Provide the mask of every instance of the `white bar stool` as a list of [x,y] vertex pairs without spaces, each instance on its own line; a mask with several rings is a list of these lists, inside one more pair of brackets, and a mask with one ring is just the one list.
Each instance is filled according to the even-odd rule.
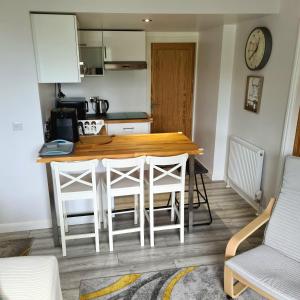
[[[123,234],[135,232],[140,232],[140,241],[142,248],[144,245],[144,169],[145,157],[137,157],[139,158],[119,159],[103,159],[103,164],[106,169],[106,176],[101,178],[102,186],[106,190],[107,210],[107,216],[109,239],[109,247],[110,251],[113,251],[113,236]],[[139,227],[136,227],[118,230],[113,230],[112,219],[113,215],[128,213],[134,213],[134,223],[137,224],[138,218],[137,204],[139,195]],[[124,196],[128,196],[133,194],[135,201],[135,206],[133,210],[112,213],[112,206],[115,197]],[[107,219],[105,215],[103,219]]]
[[[189,154],[182,154],[182,155],[166,157],[158,157],[148,156],[146,159],[147,164],[149,164],[149,175],[145,179],[149,186],[149,214],[145,209],[145,215],[150,225],[150,246],[154,248],[154,232],[157,231],[175,229],[180,229],[180,242],[184,244],[184,193],[185,185],[186,163]],[[171,221],[174,221],[174,213],[176,213],[179,220],[179,224],[175,224],[160,226],[154,226],[154,211],[158,211],[160,210],[171,210]],[[167,193],[171,193],[172,197],[171,207],[159,208],[154,209],[154,194]],[[180,192],[180,209],[178,210],[175,204],[175,193]]]
[[[99,252],[99,221],[98,212],[99,214],[97,191],[97,183],[95,170],[99,160],[88,160],[90,161],[74,162],[52,162],[51,164],[54,174],[55,186],[57,198],[59,218],[60,223],[61,239],[63,256],[66,256],[66,240],[95,237],[96,252]],[[67,214],[65,207],[65,203],[68,201],[84,200],[89,199],[93,201],[94,229],[94,233],[81,234],[65,235],[68,231]]]

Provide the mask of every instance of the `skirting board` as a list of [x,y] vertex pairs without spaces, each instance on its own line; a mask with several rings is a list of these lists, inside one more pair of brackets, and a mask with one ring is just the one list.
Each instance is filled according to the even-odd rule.
[[39,229],[51,228],[52,227],[51,220],[38,220],[36,221],[32,221],[16,223],[10,223],[0,224],[0,233],[13,232],[21,231],[25,231]]

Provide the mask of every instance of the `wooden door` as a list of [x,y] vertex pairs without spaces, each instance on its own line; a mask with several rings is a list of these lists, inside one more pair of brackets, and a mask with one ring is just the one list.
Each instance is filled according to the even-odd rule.
[[300,156],[300,110],[299,110],[297,126],[295,140],[294,144],[293,155],[298,156]]
[[151,108],[153,119],[152,132],[176,132],[181,131],[189,137],[191,137],[192,125],[192,117],[194,78],[195,56],[195,43],[153,43],[151,47]]

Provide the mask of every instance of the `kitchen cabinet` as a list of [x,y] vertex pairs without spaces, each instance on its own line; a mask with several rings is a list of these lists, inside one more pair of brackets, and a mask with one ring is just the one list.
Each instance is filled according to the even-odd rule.
[[102,47],[102,31],[96,30],[82,30],[82,29],[78,31],[78,38],[79,46],[100,47]]
[[78,33],[79,44],[80,64],[80,70],[82,77],[89,76],[103,76],[104,72],[104,57],[103,59],[104,54],[102,42],[102,31],[94,30],[93,31],[89,30],[79,30]]
[[76,82],[80,82],[79,53],[77,35],[77,23],[75,15],[36,14],[31,14],[31,18],[32,30],[36,64],[38,77],[38,82],[43,83],[53,83]]
[[108,62],[115,61],[146,61],[146,43],[145,32],[141,31],[103,31],[104,58],[104,61]]
[[137,123],[110,123],[106,124],[107,132],[108,135],[118,135],[137,134],[143,134],[150,133],[150,122],[141,122]]

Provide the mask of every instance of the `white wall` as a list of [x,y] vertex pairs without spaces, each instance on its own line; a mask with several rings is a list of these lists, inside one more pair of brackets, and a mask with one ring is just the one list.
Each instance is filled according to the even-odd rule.
[[[50,226],[49,219],[49,211],[45,167],[36,163],[37,152],[43,143],[43,135],[41,113],[31,33],[29,13],[20,4],[17,8],[9,2],[1,2],[0,14],[0,36],[1,40],[0,55],[0,88],[1,92],[0,101],[0,125],[1,131],[0,164],[1,168],[0,181],[0,231],[23,230],[31,228],[40,228]],[[12,122],[23,122],[23,131],[12,131]]]
[[225,178],[226,170],[227,142],[227,138],[229,126],[230,110],[231,95],[231,91],[233,75],[233,69],[235,48],[236,30],[236,25],[224,25],[223,29],[222,48],[221,54],[220,75],[220,79],[218,97],[217,117],[215,138],[214,157],[214,161],[212,179],[215,180],[222,180]]
[[200,32],[199,38],[198,65],[198,79],[194,118],[194,138],[200,147],[204,149],[204,155],[197,157],[208,170],[210,177],[214,180],[223,180],[226,167],[227,139],[228,131],[232,79],[236,25],[225,25],[219,27]]
[[222,47],[223,28],[222,26],[201,32],[199,36],[198,55],[198,64],[197,68],[198,78],[194,118],[194,141],[202,148],[204,148],[204,154],[198,158],[209,171],[210,176],[212,177],[214,161],[214,153],[216,129],[218,102],[218,97],[220,73],[221,55]]
[[[234,76],[232,90],[230,134],[238,136],[262,148],[266,151],[263,175],[263,185],[264,199],[271,197],[275,192],[278,169],[278,165],[283,128],[291,77],[297,33],[297,28],[299,20],[298,15],[298,1],[294,0],[286,0],[282,2],[281,13],[277,16],[271,16],[262,18],[252,21],[240,23],[237,27],[237,33],[235,55]],[[249,71],[245,65],[244,58],[244,49],[247,38],[251,30],[257,26],[267,26],[271,31],[273,38],[273,49],[269,63],[263,70],[256,72]],[[247,75],[264,75],[264,82],[261,106],[259,114],[254,114],[243,109]]]
[[[135,111],[144,111],[149,112],[146,97],[146,86],[147,70],[129,70],[127,71],[106,71],[104,77],[87,77],[83,78],[81,83],[74,83],[62,84],[62,90],[67,97],[78,96],[86,97],[87,101],[92,96],[98,96],[103,99],[107,99],[110,105],[109,112],[118,112],[122,111],[126,112]],[[90,105],[90,109],[89,113],[94,113]]]
[[47,84],[43,83],[38,85],[40,101],[41,110],[42,118],[43,123],[44,123],[49,119],[50,115],[51,109],[55,107],[55,96],[56,98],[55,91],[55,85],[53,84]]

